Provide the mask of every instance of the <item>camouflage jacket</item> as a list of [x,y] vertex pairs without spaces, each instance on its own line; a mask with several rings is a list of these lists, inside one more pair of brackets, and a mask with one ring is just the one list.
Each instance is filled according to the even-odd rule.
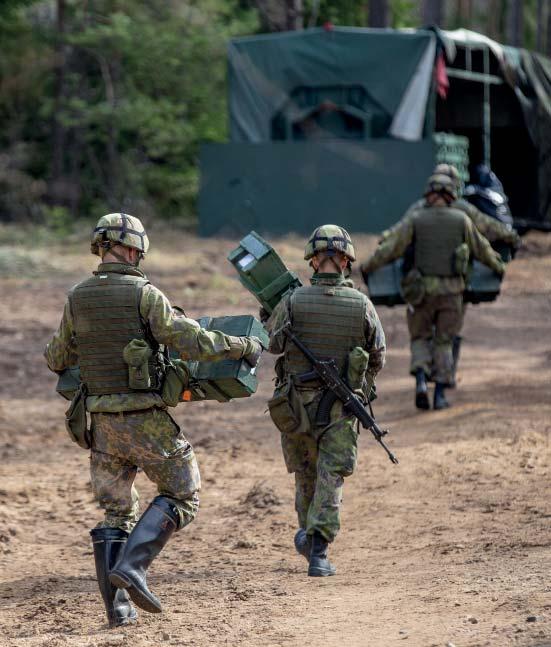
[[[142,319],[148,323],[152,334],[159,344],[163,344],[178,352],[183,360],[216,361],[226,359],[238,359],[250,352],[248,338],[233,337],[217,331],[207,331],[201,328],[197,322],[174,310],[166,296],[159,289],[148,283],[143,289],[139,309]],[[76,351],[76,342],[69,303],[67,300],[59,327],[51,340],[47,345],[44,353],[48,366],[52,371],[59,372],[71,366],[78,365],[79,361]],[[87,397],[87,407],[90,412],[115,412],[146,409],[155,406],[165,408],[165,404],[158,393],[138,393],[91,396]],[[134,267],[116,263],[102,263],[97,270],[106,273],[113,271],[144,276],[142,272]]]
[[[383,367],[385,362],[386,348],[385,335],[377,313],[371,301],[366,296],[367,302],[365,325],[365,349],[369,354],[369,360],[367,372],[368,381],[373,384],[377,374]],[[265,325],[270,337],[269,352],[279,355],[285,352],[287,339],[281,330],[285,325],[291,321],[290,305],[290,295],[286,295],[277,305]],[[311,280],[312,285],[343,285],[349,287],[354,287],[353,282],[342,275],[336,274],[314,274]]]
[[[382,240],[373,255],[361,265],[362,274],[367,274],[403,256],[414,237],[414,219],[418,211],[414,210],[393,227],[389,234]],[[504,273],[504,265],[499,256],[491,247],[487,239],[480,234],[470,219],[465,218],[465,242],[468,246],[471,255],[500,275]],[[465,279],[461,276],[448,277],[426,276],[423,279],[427,295],[435,295],[458,294],[463,292],[465,288]]]
[[[459,199],[451,205],[461,210],[470,218],[474,225],[481,234],[491,242],[502,241],[516,248],[520,246],[520,237],[516,231],[509,225],[501,222],[483,213],[472,204],[465,200]],[[403,222],[413,217],[417,210],[426,206],[426,199],[420,199],[409,207],[400,221],[392,227],[384,231],[381,236],[381,242],[393,235]]]

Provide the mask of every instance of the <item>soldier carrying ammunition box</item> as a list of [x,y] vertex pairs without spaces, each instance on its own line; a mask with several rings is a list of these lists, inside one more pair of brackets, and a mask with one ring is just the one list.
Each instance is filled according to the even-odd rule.
[[[432,175],[447,176],[454,184],[457,197],[452,206],[464,212],[470,219],[478,231],[497,249],[501,248],[512,257],[521,244],[521,239],[517,232],[508,222],[504,222],[481,211],[474,204],[459,196],[461,185],[461,177],[456,167],[450,164],[441,163],[436,165]],[[427,204],[424,197],[411,205],[397,224],[382,232],[380,244],[398,235],[405,223],[412,219],[416,212]],[[453,374],[449,384],[450,388],[456,386],[456,376],[462,340],[461,335],[455,335],[453,342]],[[467,300],[474,295],[464,294],[462,317],[466,316]],[[481,165],[476,169],[480,175],[480,169],[485,170],[488,176],[495,177],[485,166]],[[499,196],[503,204],[507,204],[505,195]],[[502,188],[496,177],[496,185]]]
[[[173,534],[191,522],[196,515],[199,504],[200,475],[193,448],[167,411],[167,401],[174,403],[165,393],[170,381],[164,377],[170,365],[165,346],[185,360],[217,361],[242,358],[255,365],[261,353],[261,344],[254,337],[233,337],[217,331],[208,331],[172,307],[165,295],[151,284],[138,266],[149,247],[148,237],[139,219],[123,213],[114,213],[101,218],[92,234],[91,251],[102,259],[92,277],[77,284],[69,293],[59,328],[46,348],[45,355],[49,368],[57,373],[79,364],[82,384],[69,409],[67,423],[70,434],[80,445],[91,450],[91,481],[94,494],[106,516],[91,532],[98,581],[110,627],[135,622],[136,612],[129,600],[148,612],[161,612],[160,600],[147,588],[146,571]],[[139,467],[158,487],[158,495],[139,518],[138,496],[133,484]],[[91,430],[87,429],[86,410],[91,414]]]
[[463,210],[456,206],[457,194],[457,183],[446,174],[435,174],[429,178],[424,203],[412,211],[409,217],[404,219],[383,239],[372,257],[362,264],[361,270],[366,280],[369,273],[409,252],[402,284],[404,298],[408,304],[407,318],[411,341],[411,373],[416,379],[415,404],[419,409],[430,409],[426,379],[432,378],[436,382],[433,404],[434,410],[449,407],[444,390],[454,382],[453,340],[459,335],[463,321],[463,294],[470,257],[473,256],[500,275],[504,273],[504,264],[485,238],[480,234]]

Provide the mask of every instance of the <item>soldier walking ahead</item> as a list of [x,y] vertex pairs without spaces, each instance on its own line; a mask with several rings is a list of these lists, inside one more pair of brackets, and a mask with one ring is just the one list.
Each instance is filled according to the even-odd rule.
[[[146,570],[175,532],[190,523],[196,515],[199,503],[200,477],[194,450],[168,412],[162,393],[166,365],[163,354],[164,344],[184,359],[216,361],[243,357],[255,364],[260,354],[260,344],[253,338],[228,336],[220,332],[208,332],[200,328],[198,323],[173,310],[166,296],[149,282],[137,265],[150,246],[141,221],[129,215],[117,213],[101,217],[92,235],[91,252],[101,257],[101,263],[92,276],[78,284],[70,291],[59,328],[46,348],[45,355],[50,370],[58,372],[79,364],[86,395],[85,405],[91,416],[91,439],[80,443],[91,448],[91,481],[95,497],[105,514],[104,521],[91,531],[98,582],[111,627],[135,622],[136,612],[130,601],[149,612],[161,612],[160,600],[147,588]],[[138,467],[156,484],[159,494],[139,519],[138,496],[133,484]],[[134,370],[136,382],[131,383],[127,353],[130,349],[143,354],[144,364]]]
[[280,430],[283,453],[288,471],[295,474],[296,493],[295,506],[298,517],[299,529],[295,536],[295,548],[309,561],[308,576],[330,576],[337,572],[327,558],[328,544],[334,540],[340,528],[340,510],[344,477],[350,476],[355,469],[357,457],[357,420],[344,412],[339,400],[332,406],[329,426],[321,427],[317,424],[318,406],[325,390],[319,379],[302,382],[300,376],[311,371],[309,363],[282,331],[287,326],[320,359],[334,359],[350,387],[365,399],[369,396],[377,374],[385,363],[385,338],[377,313],[367,297],[355,289],[347,276],[355,255],[350,237],[344,228],[327,224],[315,230],[307,244],[304,257],[314,270],[310,286],[299,287],[277,305],[266,325],[270,335],[270,352],[283,355],[276,362],[276,390],[269,406],[273,421]]
[[432,378],[436,382],[433,404],[435,410],[450,406],[445,396],[445,388],[451,386],[454,376],[452,342],[459,333],[463,322],[463,296],[465,280],[471,255],[501,275],[504,271],[504,264],[485,238],[479,233],[465,212],[454,204],[457,199],[456,183],[447,175],[436,174],[430,177],[425,195],[425,203],[398,224],[380,244],[374,254],[360,267],[364,277],[378,268],[402,256],[412,246],[409,263],[402,284],[404,297],[408,304],[407,319],[411,342],[411,373],[416,379],[415,403],[419,409],[430,409],[426,379]]

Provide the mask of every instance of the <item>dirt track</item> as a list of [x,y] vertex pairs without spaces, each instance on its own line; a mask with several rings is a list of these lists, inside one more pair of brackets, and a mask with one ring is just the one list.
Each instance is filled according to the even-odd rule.
[[[0,247],[2,301],[0,307],[0,645],[9,647],[206,645],[357,647],[475,645],[543,647],[551,645],[551,344],[551,236],[532,235],[509,271],[500,301],[468,310],[459,389],[449,395],[455,407],[439,413],[417,413],[412,404],[411,379],[407,374],[408,348],[403,309],[379,309],[389,345],[388,363],[379,380],[378,418],[392,429],[391,443],[402,463],[394,468],[366,432],[361,436],[359,470],[345,485],[343,530],[332,551],[339,575],[322,581],[305,577],[305,562],[293,552],[294,515],[292,479],[284,470],[276,432],[263,409],[271,387],[272,359],[263,359],[260,392],[249,400],[227,404],[195,403],[179,407],[175,415],[196,448],[203,477],[202,508],[195,523],[176,537],[151,569],[150,584],[163,600],[166,609],[162,617],[142,613],[137,627],[108,631],[95,582],[88,530],[101,518],[89,489],[88,456],[69,441],[61,422],[65,404],[52,393],[55,381],[41,359],[42,346],[57,325],[66,290],[94,265],[76,244],[48,261],[46,252]],[[152,279],[192,316],[256,311],[255,302],[238,284],[223,256],[236,242],[153,236],[154,251],[145,268]],[[275,245],[294,269],[302,269],[299,241],[290,238]],[[153,487],[139,474],[138,484],[144,504],[153,494]],[[362,257],[375,242],[364,237],[358,241]]]

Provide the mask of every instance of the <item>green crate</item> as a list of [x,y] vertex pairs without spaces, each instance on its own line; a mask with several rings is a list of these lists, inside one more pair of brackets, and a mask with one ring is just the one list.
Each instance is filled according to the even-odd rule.
[[434,133],[433,137],[436,147],[436,164],[445,163],[454,165],[458,170],[464,184],[468,182],[469,178],[469,141],[467,137],[452,134],[450,133],[441,132]]
[[241,282],[247,290],[251,292],[269,314],[270,314],[286,292],[302,285],[300,280],[294,272],[289,271],[273,248],[259,235],[252,231],[241,240],[239,246],[228,255],[228,259],[237,271]]
[[[245,360],[226,360],[219,362],[188,362],[190,373],[190,390],[192,394],[192,400],[216,400],[220,402],[225,402],[235,398],[248,397],[257,391],[258,383],[256,368],[251,367]],[[264,347],[268,346],[269,338],[262,324],[252,316],[248,315],[217,317],[204,317],[197,320],[201,327],[211,331],[217,330],[233,336],[253,336],[259,338]]]

